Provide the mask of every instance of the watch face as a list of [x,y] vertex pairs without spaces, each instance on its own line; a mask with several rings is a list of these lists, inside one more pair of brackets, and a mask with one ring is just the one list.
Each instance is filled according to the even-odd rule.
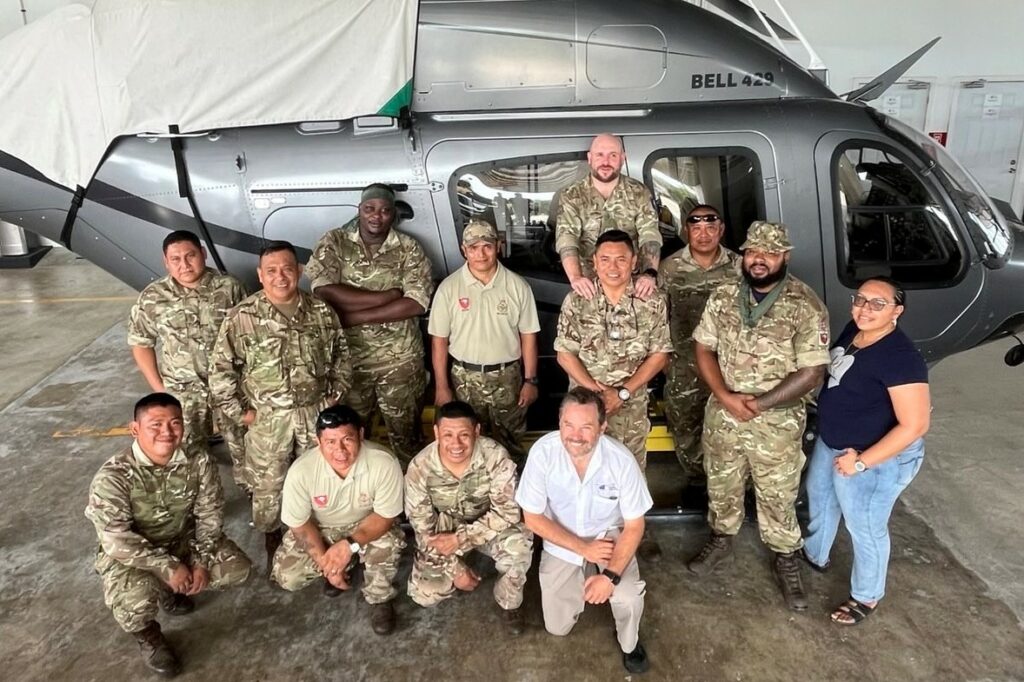
[[863,472],[866,468],[866,465],[861,461],[856,461],[854,466],[855,470],[859,472]]
[[631,394],[629,390],[625,388],[621,388],[618,392],[618,397],[624,401],[629,400]]

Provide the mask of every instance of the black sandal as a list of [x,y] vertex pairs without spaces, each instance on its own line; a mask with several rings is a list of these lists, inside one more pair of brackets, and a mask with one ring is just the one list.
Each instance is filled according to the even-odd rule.
[[[873,607],[866,604],[855,599],[851,596],[847,601],[840,605],[831,613],[830,617],[832,622],[838,625],[845,626],[853,626],[860,623],[874,612],[877,608],[877,604]],[[844,617],[848,617],[853,620],[849,622],[840,619]]]

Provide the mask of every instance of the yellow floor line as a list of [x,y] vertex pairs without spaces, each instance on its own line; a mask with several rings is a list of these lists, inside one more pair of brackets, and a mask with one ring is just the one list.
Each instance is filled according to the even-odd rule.
[[53,298],[41,298],[33,299],[29,298],[21,299],[16,298],[12,299],[0,299],[0,305],[46,304],[61,303],[113,302],[120,301],[135,301],[137,297],[131,296],[112,296],[108,297],[83,297]]

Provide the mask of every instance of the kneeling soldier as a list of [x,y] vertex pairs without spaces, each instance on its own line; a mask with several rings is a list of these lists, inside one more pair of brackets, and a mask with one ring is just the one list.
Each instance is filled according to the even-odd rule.
[[182,449],[184,426],[181,403],[167,393],[153,393],[137,401],[130,429],[135,440],[130,448],[106,461],[92,481],[86,515],[95,525],[99,540],[95,566],[103,581],[105,601],[119,625],[138,641],[147,667],[169,677],[180,672],[180,661],[164,637],[156,618],[160,605],[172,616],[187,613],[194,609],[190,597],[209,589],[222,589],[246,582],[252,563],[240,549],[223,534],[223,493],[217,468],[203,448]]
[[349,406],[335,405],[320,412],[316,422],[317,447],[307,450],[289,469],[284,485],[281,519],[289,528],[273,559],[272,578],[289,592],[301,589],[321,576],[325,578],[324,592],[328,596],[336,596],[350,587],[350,569],[361,556],[364,566],[363,596],[371,606],[371,627],[376,634],[387,635],[395,629],[395,614],[391,600],[398,594],[393,584],[406,539],[394,522],[402,510],[402,473],[397,459],[379,446],[363,439],[362,423],[358,414]]
[[492,558],[500,575],[495,584],[493,593],[510,633],[519,635],[524,628],[520,609],[526,577],[532,558],[532,534],[523,526],[520,510],[514,499],[516,484],[516,467],[505,448],[492,439],[480,436],[479,419],[470,404],[454,400],[438,408],[434,429],[436,441],[422,450],[410,463],[406,476],[406,513],[415,532],[417,547],[408,590],[410,597],[421,606],[432,606],[453,595],[456,590],[471,591],[479,585],[481,579],[462,559],[474,549]]

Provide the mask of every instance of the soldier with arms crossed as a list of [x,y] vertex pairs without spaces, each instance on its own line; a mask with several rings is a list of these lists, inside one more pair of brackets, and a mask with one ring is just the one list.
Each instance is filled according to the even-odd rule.
[[337,405],[321,411],[316,423],[317,446],[303,454],[288,471],[283,495],[282,520],[290,528],[274,558],[272,578],[288,591],[299,590],[321,576],[325,579],[324,590],[325,596],[336,596],[350,587],[349,571],[356,560],[361,558],[364,566],[363,596],[371,608],[370,620],[373,631],[381,635],[391,634],[396,624],[392,601],[398,593],[393,584],[405,542],[403,533],[394,523],[402,509],[402,473],[396,458],[379,446],[363,439],[363,427],[359,415],[349,406]]
[[251,562],[233,541],[223,534],[223,493],[217,469],[204,448],[183,447],[183,421],[180,401],[166,393],[153,393],[137,401],[130,429],[134,440],[130,448],[106,461],[92,480],[86,516],[95,526],[99,542],[94,565],[102,578],[105,601],[118,624],[138,641],[145,664],[155,672],[172,677],[181,670],[179,659],[163,635],[156,618],[160,607],[173,616],[191,612],[194,607],[191,597],[208,590],[219,590],[244,583],[250,574]]
[[456,590],[471,591],[479,585],[480,578],[463,560],[474,549],[493,558],[500,577],[495,582],[493,593],[509,633],[517,636],[523,629],[523,619],[520,609],[527,575],[532,559],[532,535],[523,525],[519,508],[515,502],[516,468],[505,449],[494,440],[480,435],[480,425],[472,406],[456,401],[441,406],[437,411],[434,428],[436,441],[420,452],[410,464],[406,476],[406,513],[416,536],[417,547],[408,590],[410,597],[421,606],[432,606],[453,595]]
[[[235,277],[210,270],[205,264],[207,255],[195,233],[179,230],[169,234],[163,241],[163,259],[168,275],[148,285],[141,293],[130,314],[128,330],[128,342],[137,365],[152,390],[174,394],[182,403],[186,439],[204,448],[213,432],[215,410],[208,383],[209,359],[221,325],[228,311],[246,296],[245,289]],[[218,416],[217,422],[231,457],[235,484],[248,493],[251,488],[244,478],[244,426]]]
[[709,501],[710,541],[688,565],[690,572],[704,576],[732,554],[732,539],[743,521],[745,484],[748,475],[753,479],[761,540],[776,554],[771,566],[788,607],[796,611],[808,608],[797,554],[803,543],[794,508],[805,458],[801,446],[806,420],[805,398],[822,383],[829,358],[829,331],[827,309],[810,287],[786,271],[792,246],[784,225],[756,220],[750,228],[743,249],[743,280],[721,286],[711,295],[695,333],[697,368],[713,394],[706,407],[703,432]]
[[427,311],[433,291],[430,264],[421,246],[414,238],[393,229],[397,219],[394,193],[387,185],[373,184],[363,189],[356,219],[323,235],[315,247],[306,270],[314,293],[333,307],[341,319],[352,356],[353,384],[341,402],[354,407],[367,424],[375,409],[379,409],[386,425],[391,446],[404,467],[418,450],[422,441],[420,426],[426,380],[423,344],[417,318]]

